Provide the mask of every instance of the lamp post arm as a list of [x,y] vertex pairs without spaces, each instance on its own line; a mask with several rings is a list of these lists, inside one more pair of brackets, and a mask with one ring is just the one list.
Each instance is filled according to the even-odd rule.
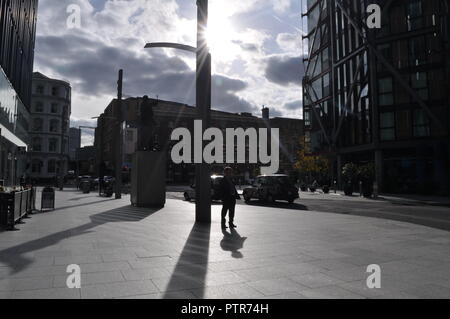
[[159,43],[150,43],[146,44],[145,48],[171,48],[186,51],[194,53],[197,53],[197,48],[196,48],[192,46],[175,43],[161,42],[157,42]]

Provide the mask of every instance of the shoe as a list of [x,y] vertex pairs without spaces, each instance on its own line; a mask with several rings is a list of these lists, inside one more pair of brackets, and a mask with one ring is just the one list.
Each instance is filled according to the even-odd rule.
[[237,227],[234,223],[230,222],[229,225],[230,228],[237,228]]
[[224,222],[221,224],[221,228],[223,229],[227,229],[228,228]]

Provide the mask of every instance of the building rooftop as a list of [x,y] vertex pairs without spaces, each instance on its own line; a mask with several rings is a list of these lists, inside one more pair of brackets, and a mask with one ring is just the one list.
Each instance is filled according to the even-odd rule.
[[41,80],[52,81],[61,82],[69,86],[70,86],[70,82],[68,80],[62,79],[57,79],[51,78],[47,76],[40,72],[34,72],[33,75],[33,80]]
[[[171,101],[159,100],[150,98],[150,103],[154,103],[154,112],[157,113],[162,112],[175,113],[180,116],[182,115],[184,116],[188,115],[195,116],[197,115],[196,107],[181,103]],[[236,117],[236,116],[248,118],[250,120],[260,120],[261,118],[254,115],[248,112],[244,112],[236,113],[223,111],[212,108],[211,111],[211,116],[214,117]],[[127,103],[139,103],[143,99],[140,97],[132,97],[123,100]],[[300,119],[289,118],[279,117],[274,117],[270,119],[289,120],[294,120],[303,121]],[[115,99],[111,103],[117,100]]]

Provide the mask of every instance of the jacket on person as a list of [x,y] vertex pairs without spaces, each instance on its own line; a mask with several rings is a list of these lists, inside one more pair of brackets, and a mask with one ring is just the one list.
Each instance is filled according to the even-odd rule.
[[235,186],[231,180],[231,179],[224,177],[220,182],[220,189],[221,199],[224,201],[229,201],[239,199],[240,197],[237,191]]

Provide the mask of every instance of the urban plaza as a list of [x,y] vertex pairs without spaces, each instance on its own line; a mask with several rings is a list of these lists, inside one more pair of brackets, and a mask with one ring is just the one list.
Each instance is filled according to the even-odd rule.
[[[169,318],[234,318],[242,316],[269,318],[300,316],[310,307],[317,316],[327,311],[349,314],[349,305],[340,299],[420,299],[401,309],[414,312],[422,300],[450,299],[450,0],[0,0],[0,301],[11,308],[11,300],[34,304],[14,308],[40,313],[41,299],[68,300],[89,301],[99,311],[130,312],[129,302]],[[96,302],[110,299],[106,307]],[[319,304],[306,302],[318,298]]]

